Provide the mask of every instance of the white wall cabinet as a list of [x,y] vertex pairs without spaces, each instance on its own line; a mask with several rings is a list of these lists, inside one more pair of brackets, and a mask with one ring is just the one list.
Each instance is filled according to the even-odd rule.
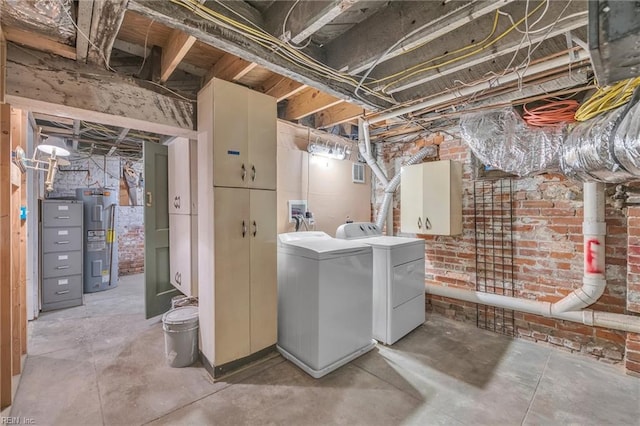
[[195,141],[184,138],[177,138],[168,146],[168,184],[170,259],[170,283],[188,297],[198,297],[197,248],[197,146]]
[[168,147],[168,173],[170,177],[168,182],[169,198],[169,214],[197,214],[197,148],[196,141],[183,138],[176,138]]
[[276,124],[277,120],[275,99],[227,82],[213,79],[198,94],[198,197],[200,213],[198,217],[198,246],[199,304],[201,351],[205,358],[205,366],[216,377],[252,359],[252,355],[275,345],[277,336],[276,185]]
[[457,235],[462,233],[462,164],[451,160],[443,160],[402,167],[401,188],[401,232],[431,235]]
[[212,127],[214,144],[213,163],[214,168],[213,179],[213,186],[263,189],[276,190],[276,149],[272,142],[276,140],[276,120],[277,114],[275,98],[222,80],[214,79],[210,84],[209,90],[203,90],[198,98],[204,100],[204,96],[226,100],[222,102],[216,102],[212,99],[206,99],[212,105],[213,123],[223,123]]

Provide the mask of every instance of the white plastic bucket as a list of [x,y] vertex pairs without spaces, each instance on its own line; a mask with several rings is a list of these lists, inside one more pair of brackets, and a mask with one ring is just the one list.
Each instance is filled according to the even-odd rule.
[[198,308],[194,306],[186,306],[173,309],[164,314],[162,318],[165,341],[165,352],[168,364],[172,367],[185,367],[194,363],[198,358]]

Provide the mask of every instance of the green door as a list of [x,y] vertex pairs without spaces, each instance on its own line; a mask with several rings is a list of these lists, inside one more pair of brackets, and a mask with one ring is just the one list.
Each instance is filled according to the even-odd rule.
[[144,212],[145,234],[145,298],[146,318],[154,317],[169,310],[171,303],[171,298],[179,294],[178,290],[174,288],[170,282],[169,255],[169,225],[168,202],[168,150],[166,146],[151,142],[144,142],[144,175],[145,207]]

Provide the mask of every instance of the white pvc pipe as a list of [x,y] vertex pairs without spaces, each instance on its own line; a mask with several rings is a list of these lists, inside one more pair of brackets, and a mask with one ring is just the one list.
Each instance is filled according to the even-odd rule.
[[359,119],[359,151],[380,182],[386,187],[389,183],[389,182],[384,172],[380,168],[371,153],[371,144],[369,134],[369,125],[364,119]]
[[640,333],[640,316],[634,316],[588,310],[553,313],[549,302],[537,301],[494,294],[460,289],[431,284],[425,284],[426,292],[430,294],[475,303],[548,317],[595,326],[636,333]]
[[605,237],[606,233],[605,210],[605,188],[603,183],[587,182],[583,184],[584,206],[583,232],[584,248],[583,286],[552,305],[553,313],[576,311],[586,308],[596,302],[602,295],[606,286],[605,271]]

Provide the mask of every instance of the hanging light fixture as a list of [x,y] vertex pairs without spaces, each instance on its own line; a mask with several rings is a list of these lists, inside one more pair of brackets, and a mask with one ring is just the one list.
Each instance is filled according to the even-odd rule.
[[[32,158],[28,158],[22,147],[17,147],[12,154],[12,160],[24,174],[28,168],[29,169],[46,172],[45,187],[47,192],[53,191],[53,184],[58,165],[70,165],[69,161],[60,157],[68,157],[70,153],[63,139],[56,137],[49,137],[46,135],[40,135],[41,143],[37,145]],[[37,151],[43,152],[47,159],[37,159]]]

